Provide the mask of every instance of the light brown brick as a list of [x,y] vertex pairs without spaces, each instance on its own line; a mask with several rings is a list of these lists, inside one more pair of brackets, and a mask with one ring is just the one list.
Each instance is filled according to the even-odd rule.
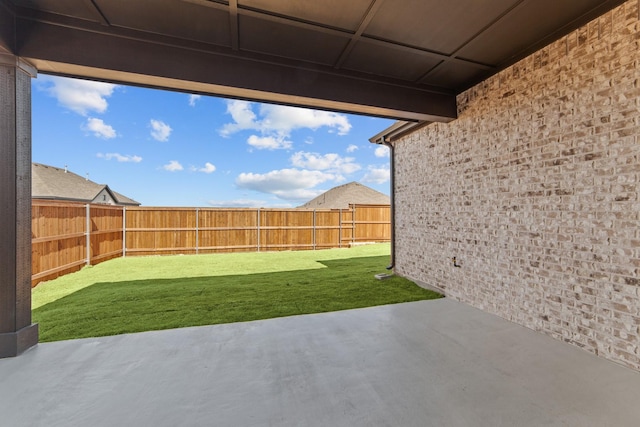
[[[640,61],[637,53],[640,28],[638,0],[632,0],[458,96],[459,119],[447,124],[436,123],[423,128],[395,143],[396,272],[444,291],[449,296],[635,369],[640,369],[640,200]],[[462,266],[455,269],[450,260],[455,255]]]

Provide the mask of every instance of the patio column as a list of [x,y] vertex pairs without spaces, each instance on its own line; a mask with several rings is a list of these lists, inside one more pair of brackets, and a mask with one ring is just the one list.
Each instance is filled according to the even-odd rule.
[[38,343],[38,325],[32,324],[31,313],[31,78],[36,76],[36,69],[14,55],[0,54],[0,358],[16,356]]

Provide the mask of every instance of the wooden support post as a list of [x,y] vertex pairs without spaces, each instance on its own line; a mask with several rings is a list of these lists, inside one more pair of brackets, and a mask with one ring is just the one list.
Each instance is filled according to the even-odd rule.
[[38,343],[38,325],[32,324],[31,311],[31,105],[31,78],[36,76],[36,69],[14,55],[0,54],[0,219],[0,301],[0,358],[16,356]]

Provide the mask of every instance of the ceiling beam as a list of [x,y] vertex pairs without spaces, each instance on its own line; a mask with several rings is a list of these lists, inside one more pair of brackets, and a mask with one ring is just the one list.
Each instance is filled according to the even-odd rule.
[[[455,95],[434,91],[425,86],[409,85],[399,81],[376,79],[371,76],[337,71],[332,68],[297,62],[275,61],[271,58],[245,55],[226,49],[214,49],[211,45],[193,44],[190,48],[185,41],[177,40],[175,46],[163,39],[149,39],[135,38],[133,33],[115,34],[117,28],[70,20],[64,26],[57,22],[18,18],[18,55],[34,63],[39,71],[104,80],[240,98],[373,115],[415,121],[450,121],[457,117]],[[145,81],[131,76],[150,76]],[[54,20],[60,17],[49,17]]]

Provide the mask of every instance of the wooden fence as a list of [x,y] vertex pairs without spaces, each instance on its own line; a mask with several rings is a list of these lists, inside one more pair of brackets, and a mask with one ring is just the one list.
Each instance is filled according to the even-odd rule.
[[390,207],[386,205],[351,205],[349,209],[336,210],[191,208],[129,207],[33,200],[32,207],[32,285],[78,270],[85,265],[93,265],[116,257],[149,255],[296,250],[308,250],[345,247],[364,242],[385,242],[390,240]]

